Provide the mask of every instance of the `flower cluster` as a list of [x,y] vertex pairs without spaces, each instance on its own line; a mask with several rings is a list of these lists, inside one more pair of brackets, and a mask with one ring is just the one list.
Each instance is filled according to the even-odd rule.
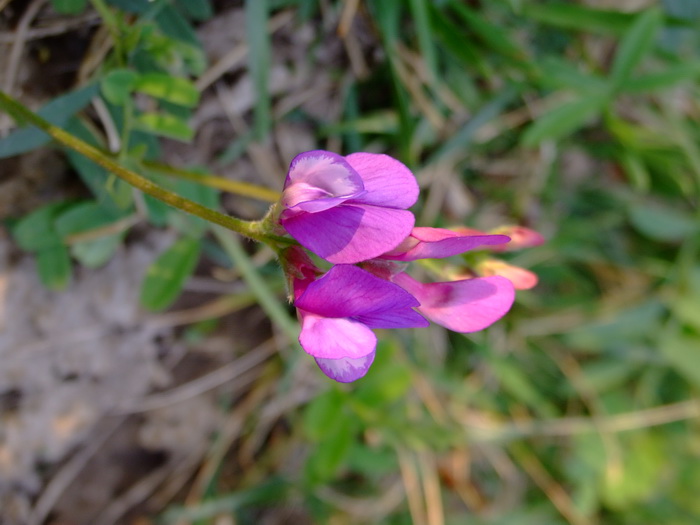
[[[473,332],[486,328],[509,311],[514,299],[514,287],[512,281],[495,271],[488,276],[433,283],[421,283],[406,273],[407,263],[420,259],[444,258],[476,249],[501,250],[512,238],[507,234],[414,227],[415,218],[408,209],[417,201],[419,190],[415,177],[406,166],[391,157],[379,154],[357,153],[345,157],[326,151],[310,151],[297,156],[291,163],[280,203],[279,224],[300,244],[287,249],[281,257],[301,323],[300,345],[312,356],[325,374],[336,381],[351,382],[365,375],[373,361],[377,342],[373,329],[424,327],[431,321],[458,332]],[[334,265],[325,272],[318,268],[303,248]]]

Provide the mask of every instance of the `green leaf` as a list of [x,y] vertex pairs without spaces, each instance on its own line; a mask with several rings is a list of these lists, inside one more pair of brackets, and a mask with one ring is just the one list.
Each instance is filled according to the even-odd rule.
[[312,483],[324,482],[332,478],[335,473],[348,456],[354,441],[355,433],[355,425],[351,416],[335,415],[337,421],[332,430],[326,434],[324,439],[314,444],[310,451],[305,467],[305,473],[308,481]]
[[664,71],[640,76],[626,81],[621,88],[625,93],[640,93],[658,91],[668,89],[673,87],[680,83],[694,81],[700,74],[700,62],[693,62],[685,64],[678,64],[670,67]]
[[697,388],[700,387],[700,337],[680,334],[675,334],[662,338],[660,342],[660,349],[670,366],[675,369],[678,374],[684,377]]
[[201,45],[195,31],[192,26],[182,15],[176,8],[171,5],[167,5],[159,10],[155,18],[159,26],[166,35],[172,38],[186,43],[201,49]]
[[121,244],[125,233],[120,233],[101,237],[97,239],[75,243],[70,248],[71,255],[84,266],[90,268],[96,268],[105,264],[110,260]]
[[462,23],[478,37],[486,47],[514,61],[513,63],[520,67],[525,67],[529,66],[529,61],[525,54],[523,46],[517,44],[511,39],[507,30],[501,25],[497,25],[490,22],[485,16],[481,16],[462,2],[453,0],[449,3],[454,9]]
[[636,18],[633,24],[625,34],[620,43],[611,68],[610,78],[614,86],[618,88],[628,79],[632,71],[651,48],[655,38],[663,22],[662,11],[652,8],[645,11]]
[[273,477],[261,481],[250,488],[228,493],[212,495],[194,505],[184,507],[170,506],[166,512],[157,519],[158,523],[167,524],[174,524],[186,522],[202,522],[206,520],[214,520],[223,515],[229,515],[247,507],[267,507],[278,506],[286,500],[292,488],[288,482],[278,478]]
[[255,92],[257,96],[254,111],[254,126],[257,139],[261,139],[267,134],[271,124],[269,85],[269,75],[271,60],[269,34],[267,30],[268,16],[268,0],[246,0],[245,5],[247,42],[249,46],[248,62]]
[[141,288],[140,301],[145,308],[152,311],[160,311],[171,305],[179,295],[183,286],[196,267],[201,247],[199,240],[188,238],[182,238],[176,242],[156,259],[156,260],[148,269]]
[[213,16],[213,10],[209,0],[176,0],[176,5],[188,16],[194,20],[199,21],[207,20]]
[[[178,179],[173,189],[181,196],[192,200],[209,208],[217,208],[219,204],[219,191],[213,188],[191,181]],[[200,237],[205,232],[209,225],[204,219],[175,211],[168,214],[168,222],[185,235],[193,237]]]
[[106,100],[112,104],[117,105],[123,105],[129,99],[139,77],[138,73],[127,69],[117,69],[109,72],[102,80],[100,85],[102,93]]
[[47,288],[57,291],[63,290],[69,283],[71,275],[71,267],[70,260],[67,248],[61,244],[50,247],[42,248],[37,254],[37,270],[42,282]]
[[175,77],[162,73],[147,73],[135,78],[133,82],[133,90],[176,104],[187,107],[192,107],[196,106],[199,100],[199,93],[193,83],[187,79],[179,77]]
[[[97,84],[91,84],[74,92],[58,97],[45,105],[38,111],[38,115],[42,117],[55,126],[64,127],[73,115],[85,107],[97,93],[99,88]],[[0,159],[13,156],[30,151],[50,142],[52,138],[41,130],[31,127],[16,130],[0,141]]]
[[590,32],[621,34],[632,24],[633,15],[616,11],[596,9],[568,3],[557,2],[544,4],[536,3],[530,3],[524,6],[523,12],[526,16],[534,19],[539,22],[563,29],[569,29]]
[[47,205],[34,211],[20,220],[14,227],[13,232],[16,241],[23,250],[35,252],[62,245],[61,238],[54,228],[54,218],[69,204],[65,202],[60,202]]
[[495,375],[501,383],[504,390],[508,392],[518,401],[530,406],[530,408],[543,416],[552,417],[556,416],[557,412],[555,408],[538,389],[532,378],[525,373],[518,364],[507,360],[494,360],[490,361],[489,365]]
[[525,146],[534,146],[546,140],[559,139],[575,131],[601,111],[609,101],[607,93],[596,93],[583,96],[579,99],[568,102],[546,113],[532,124],[525,132],[522,137],[522,141]]
[[[66,153],[70,163],[77,172],[81,179],[88,187],[100,204],[117,213],[130,207],[133,201],[133,193],[131,187],[124,180],[116,179],[102,167],[73,150],[68,150]],[[77,119],[72,119],[66,129],[70,133],[92,145],[99,148],[104,147],[90,129]]]
[[194,130],[183,120],[173,115],[162,113],[146,113],[139,115],[136,119],[136,125],[143,131],[162,136],[186,142],[189,142],[194,136]]
[[110,211],[101,206],[97,202],[89,201],[74,205],[59,215],[55,221],[55,229],[62,237],[66,237],[70,235],[87,231],[114,223],[119,217]]
[[73,15],[82,13],[85,9],[87,4],[87,0],[51,0],[52,7],[59,13],[64,14],[73,14]]
[[332,389],[321,395],[315,398],[305,409],[303,421],[303,426],[305,434],[313,441],[321,441],[334,432],[334,428],[338,426],[343,417],[347,417],[347,413],[343,410],[345,405],[345,397],[342,392]]
[[[71,235],[110,225],[120,218],[111,211],[106,209],[95,202],[85,202],[74,206],[59,215],[54,224],[56,230],[62,238]],[[108,235],[95,239],[76,243],[71,245],[70,252],[84,266],[91,268],[99,267],[108,261],[120,245],[125,232]]]
[[613,509],[621,510],[642,503],[652,495],[662,482],[662,473],[667,464],[667,455],[661,445],[661,441],[653,434],[648,432],[625,435],[620,438],[622,442],[620,448],[623,458],[621,468],[617,469],[606,468],[604,482],[601,491],[606,504]]
[[145,194],[143,196],[145,201],[148,218],[151,224],[158,227],[162,227],[166,225],[168,221],[168,214],[174,210],[173,208],[161,201],[149,195]]
[[412,16],[416,29],[420,51],[432,81],[436,81],[438,77],[437,61],[434,43],[435,39],[433,34],[426,0],[409,0]]
[[666,242],[680,242],[700,230],[700,222],[689,212],[656,203],[642,201],[631,205],[628,210],[629,220],[638,231],[650,239]]

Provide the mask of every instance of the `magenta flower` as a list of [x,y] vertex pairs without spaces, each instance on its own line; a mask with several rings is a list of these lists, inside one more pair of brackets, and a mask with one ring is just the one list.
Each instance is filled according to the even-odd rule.
[[417,310],[434,322],[456,332],[467,333],[478,331],[488,327],[508,312],[514,302],[515,294],[513,284],[507,279],[499,276],[461,280],[448,282],[421,283],[403,272],[393,276],[392,280],[416,298],[421,303]]
[[352,264],[377,257],[396,248],[409,235],[414,224],[414,215],[406,209],[416,202],[419,190],[414,176],[402,163],[386,155],[366,153],[357,153],[344,157],[331,152],[316,150],[297,155],[293,160],[288,171],[281,202],[283,209],[279,222],[293,238],[306,248],[332,263]]
[[374,359],[377,338],[371,329],[421,327],[428,326],[429,322],[412,308],[419,307],[419,302],[400,286],[382,279],[356,266],[341,264],[333,267],[323,276],[317,280],[298,280],[295,289],[296,303],[302,326],[299,341],[304,350],[315,358],[318,365],[327,376],[339,382],[351,382],[365,375]]
[[391,251],[382,254],[381,258],[405,262],[429,258],[444,258],[463,253],[467,251],[486,246],[502,245],[510,241],[509,236],[487,234],[479,232],[475,234],[469,233],[461,234],[448,229],[424,227],[414,227],[407,238]]

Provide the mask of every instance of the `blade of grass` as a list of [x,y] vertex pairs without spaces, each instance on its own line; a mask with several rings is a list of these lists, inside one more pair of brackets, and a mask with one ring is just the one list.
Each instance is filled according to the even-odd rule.
[[257,140],[262,140],[266,135],[271,125],[270,98],[268,88],[268,80],[271,63],[270,43],[267,29],[268,17],[268,0],[247,0],[245,4],[247,39],[250,51],[248,57],[249,68],[252,78],[254,88],[257,95],[254,111],[255,119],[255,132]]
[[625,34],[621,41],[611,68],[611,80],[615,89],[619,89],[629,77],[633,70],[645,55],[651,50],[657,33],[663,22],[662,12],[657,9],[649,9],[635,19],[634,23]]
[[289,315],[279,298],[272,290],[258,272],[236,236],[231,232],[215,225],[212,231],[241,274],[243,278],[257,298],[261,306],[275,324],[282,329],[292,344],[297,341],[299,330],[298,325]]
[[410,5],[416,27],[416,31],[418,39],[418,45],[429,73],[431,82],[435,82],[438,78],[437,71],[437,61],[434,44],[435,39],[433,35],[427,6],[425,0],[410,0]]

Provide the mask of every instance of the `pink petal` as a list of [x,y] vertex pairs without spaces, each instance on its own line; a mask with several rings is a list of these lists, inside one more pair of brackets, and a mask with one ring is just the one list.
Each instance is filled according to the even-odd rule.
[[384,254],[382,258],[400,261],[410,261],[429,258],[442,258],[460,254],[480,247],[503,244],[509,242],[509,236],[483,234],[475,235],[461,235],[453,231],[441,228],[415,227],[408,238],[392,251]]
[[344,158],[361,177],[367,193],[355,200],[366,204],[403,209],[411,207],[418,200],[419,188],[415,177],[403,163],[387,155],[368,153],[354,153]]
[[308,285],[305,291],[295,302],[295,306],[303,311],[330,318],[351,318],[373,328],[401,328],[421,326],[427,326],[428,322],[411,308],[419,306],[419,302],[401,287],[378,277],[356,266],[340,264],[333,267],[321,278]]
[[377,340],[373,332],[363,324],[349,319],[328,318],[301,311],[302,325],[299,341],[303,349],[312,356],[325,359],[362,358],[374,352]]
[[496,275],[504,277],[511,281],[516,290],[527,290],[536,286],[538,279],[537,275],[530,271],[520,267],[495,259],[487,259],[478,265],[477,269],[480,274],[484,276],[491,276]]
[[361,196],[364,192],[364,187],[360,176],[343,157],[335,153],[319,150],[298,154],[291,162],[285,183],[282,199],[282,203],[285,207],[313,213],[336,206],[349,198]]
[[459,281],[423,284],[404,273],[395,276],[394,281],[416,297],[422,303],[418,310],[431,320],[453,331],[465,333],[477,331],[486,328],[504,315],[513,304],[515,293],[512,283],[507,279],[498,276],[492,277],[470,279]]
[[544,237],[538,232],[529,228],[515,225],[517,226],[504,226],[492,231],[491,233],[507,235],[511,238],[511,242],[506,246],[500,246],[493,251],[511,251],[538,246],[544,243],[545,241]]
[[336,381],[344,383],[349,383],[361,378],[366,374],[375,358],[375,352],[360,358],[349,358],[333,359],[315,358],[317,364],[324,374]]
[[396,247],[410,233],[415,220],[413,214],[407,211],[371,206],[343,204],[337,207],[315,213],[302,213],[288,218],[283,214],[280,221],[289,234],[305,247],[317,255],[333,263],[356,263],[374,258]]

